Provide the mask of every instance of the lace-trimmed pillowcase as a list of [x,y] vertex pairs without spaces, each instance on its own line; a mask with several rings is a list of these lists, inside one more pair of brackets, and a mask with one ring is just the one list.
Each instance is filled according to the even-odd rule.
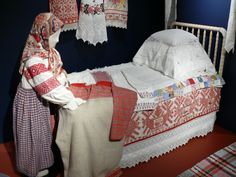
[[154,33],[148,38],[145,41],[136,54],[133,59],[133,63],[139,65],[146,65],[151,68],[160,72],[172,78],[180,80],[204,74],[213,74],[216,72],[213,64],[203,48],[199,42],[198,38],[192,34],[183,30],[177,29],[170,29]]

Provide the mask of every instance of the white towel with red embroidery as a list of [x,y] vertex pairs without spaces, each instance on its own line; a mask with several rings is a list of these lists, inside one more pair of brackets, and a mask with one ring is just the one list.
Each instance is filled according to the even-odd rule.
[[64,24],[62,31],[72,30],[76,30],[77,29],[78,15],[78,8],[77,1],[75,0],[49,0],[49,4],[50,12],[51,12],[61,20]]
[[91,44],[95,45],[98,43],[102,43],[106,41],[107,41],[107,34],[105,17],[103,0],[81,0],[80,8],[79,17],[78,27],[76,31],[76,38],[78,39],[82,39],[84,42],[87,41]]
[[128,0],[104,0],[104,7],[106,19],[106,25],[112,27],[127,28],[128,12]]

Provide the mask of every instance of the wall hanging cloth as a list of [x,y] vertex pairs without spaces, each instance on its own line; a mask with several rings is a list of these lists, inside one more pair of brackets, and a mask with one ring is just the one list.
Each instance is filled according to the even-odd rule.
[[64,26],[62,29],[62,31],[72,30],[76,30],[77,29],[78,15],[78,10],[77,1],[75,0],[49,0],[49,4],[50,12],[51,12],[55,15],[61,20],[63,21],[64,25]]
[[236,30],[236,0],[231,0],[231,4],[230,9],[228,22],[227,29],[226,41],[225,48],[227,52],[230,52],[232,49],[234,52]]
[[169,28],[171,26],[172,22],[176,20],[177,14],[177,0],[165,0],[165,29]]
[[91,44],[95,45],[98,43],[102,43],[107,40],[107,34],[105,17],[103,0],[81,0],[80,8],[79,17],[78,27],[76,31],[76,38],[78,39],[82,39],[83,41],[87,41]]
[[106,20],[106,25],[109,26],[114,27],[127,28],[128,12],[128,0],[104,0],[104,4]]

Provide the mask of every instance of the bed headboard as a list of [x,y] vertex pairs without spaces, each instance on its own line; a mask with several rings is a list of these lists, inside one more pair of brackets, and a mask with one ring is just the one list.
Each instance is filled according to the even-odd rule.
[[203,47],[204,48],[211,59],[216,68],[216,69],[221,76],[222,76],[223,73],[225,56],[226,52],[224,47],[225,45],[226,30],[224,28],[220,27],[211,26],[187,23],[179,22],[173,22],[171,26],[171,28],[183,29],[184,30],[190,32],[199,38],[199,40]]

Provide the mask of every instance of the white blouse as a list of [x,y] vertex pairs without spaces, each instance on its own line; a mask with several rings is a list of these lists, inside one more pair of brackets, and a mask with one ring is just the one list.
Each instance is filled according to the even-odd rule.
[[53,73],[53,69],[58,68],[56,69],[61,69],[61,65],[62,65],[61,61],[53,64],[55,67],[51,69],[50,70],[48,59],[44,59],[37,56],[34,56],[27,60],[23,63],[23,68],[24,68],[21,81],[22,87],[26,89],[33,89],[40,95],[45,99],[52,103],[60,105],[64,107],[72,110],[76,109],[79,105],[85,102],[85,101],[79,98],[75,98],[72,93],[71,91],[66,88],[67,80],[65,73],[63,72],[57,75]]

